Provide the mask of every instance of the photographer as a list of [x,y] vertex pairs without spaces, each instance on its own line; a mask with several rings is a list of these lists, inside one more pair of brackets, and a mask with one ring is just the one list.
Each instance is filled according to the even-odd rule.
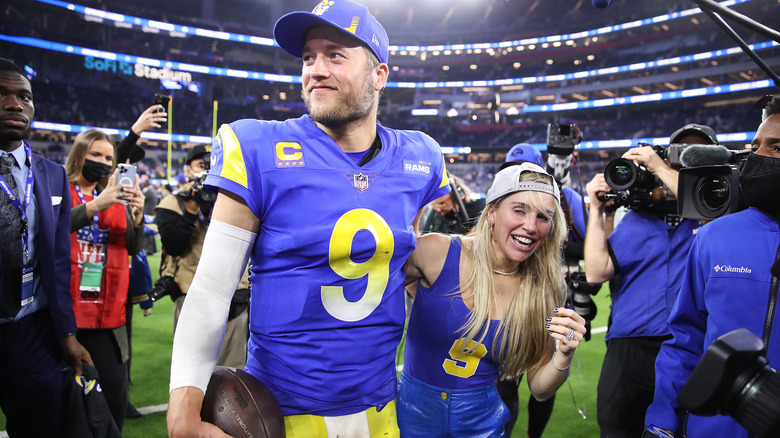
[[[636,192],[647,197],[629,205],[630,209],[608,237],[605,227],[605,195],[613,190],[603,174],[597,174],[586,187],[591,202],[584,251],[586,279],[590,283],[602,283],[620,275],[619,284],[610,284],[612,291],[612,311],[606,336],[607,348],[598,385],[597,403],[598,419],[602,437],[640,436],[644,427],[644,417],[647,407],[653,399],[654,373],[653,363],[662,343],[671,337],[666,321],[680,286],[685,259],[696,231],[702,224],[690,219],[682,219],[677,215],[676,202],[678,174],[651,146],[629,149],[622,157],[646,168],[651,175],[650,184],[652,190]],[[688,129],[691,125],[673,133],[669,143],[711,144],[717,141],[711,129]]]
[[466,234],[471,230],[485,205],[485,199],[476,197],[462,179],[454,175],[449,174],[451,192],[438,198],[431,202],[431,208],[425,218],[421,219],[420,233],[425,234],[435,232],[445,234]]
[[[210,153],[205,145],[197,145],[188,151],[185,161],[184,172],[187,178],[187,183],[174,193],[164,197],[156,208],[156,217],[163,250],[160,266],[160,278],[150,294],[155,299],[168,294],[175,301],[174,319],[174,331],[187,293],[199,262],[215,196],[212,192],[203,189],[202,182],[207,172]],[[246,361],[246,348],[248,337],[248,317],[249,283],[246,269],[231,304],[227,330],[218,361],[218,365],[242,368]]]
[[662,430],[681,436],[685,435],[692,438],[717,436],[740,437],[752,436],[732,418],[724,416],[705,417],[688,414],[677,403],[677,395],[706,350],[718,337],[738,328],[746,328],[763,340],[770,365],[780,367],[780,324],[773,324],[777,310],[778,278],[780,274],[780,225],[780,146],[780,97],[774,96],[767,105],[764,118],[752,142],[753,149],[740,173],[739,181],[747,209],[718,218],[702,228],[694,240],[688,257],[680,291],[668,320],[668,325],[673,338],[663,344],[655,364],[655,397],[647,412],[648,432]]

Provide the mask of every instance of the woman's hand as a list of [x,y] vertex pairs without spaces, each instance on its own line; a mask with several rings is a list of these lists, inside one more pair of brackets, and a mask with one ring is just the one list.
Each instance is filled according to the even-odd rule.
[[134,225],[138,226],[142,224],[144,219],[143,212],[145,197],[140,189],[140,182],[138,177],[136,174],[135,185],[131,186],[126,184],[122,185],[123,189],[123,197],[131,208]]
[[122,202],[123,196],[121,189],[121,187],[116,185],[116,181],[119,170],[115,169],[113,173],[109,176],[107,185],[100,194],[91,201],[91,202],[98,212],[106,210],[112,205],[116,203]]
[[[139,136],[144,132],[152,128],[160,128],[167,120],[167,108],[163,108],[163,106],[159,104],[154,104],[145,110],[139,117],[136,122],[132,125],[131,129],[135,134]],[[162,108],[162,112],[158,111]]]
[[579,345],[586,333],[585,320],[572,309],[562,308],[558,308],[552,310],[554,316],[546,318],[545,326],[552,337],[560,341],[558,349],[564,356],[570,356]]

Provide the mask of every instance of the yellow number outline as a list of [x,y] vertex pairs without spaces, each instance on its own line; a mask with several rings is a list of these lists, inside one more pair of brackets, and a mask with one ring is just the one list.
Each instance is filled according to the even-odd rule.
[[[394,239],[392,231],[386,221],[377,213],[368,209],[354,209],[341,216],[334,227],[329,244],[329,265],[336,274],[346,279],[357,279],[368,276],[365,293],[361,299],[353,303],[345,299],[342,286],[321,286],[321,297],[323,305],[330,315],[342,321],[354,322],[364,319],[374,311],[381,302],[389,280],[389,268],[394,250]],[[360,230],[366,230],[373,234],[376,246],[375,253],[366,261],[359,263],[354,262],[351,258],[352,243],[355,236]]]

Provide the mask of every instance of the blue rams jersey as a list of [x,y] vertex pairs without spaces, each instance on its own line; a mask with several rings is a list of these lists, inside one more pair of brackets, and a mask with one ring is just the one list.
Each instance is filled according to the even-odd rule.
[[263,381],[275,395],[285,414],[346,415],[391,401],[395,394],[395,357],[404,322],[403,264],[417,243],[412,221],[424,205],[449,191],[441,150],[434,140],[419,132],[392,130],[376,125],[382,148],[376,157],[361,168],[321,129],[307,116],[283,122],[241,120],[221,128],[212,148],[211,169],[205,185],[231,192],[242,198],[262,223],[251,256],[252,289],[247,371]]
[[464,333],[462,329],[471,313],[460,295],[459,266],[461,248],[459,239],[451,236],[451,244],[441,273],[429,289],[419,284],[409,320],[404,358],[404,371],[419,380],[430,385],[451,389],[469,389],[494,384],[498,377],[500,367],[494,358],[494,352],[492,347],[499,321],[491,320],[484,340],[480,344],[478,339],[471,341],[469,345],[464,345]]

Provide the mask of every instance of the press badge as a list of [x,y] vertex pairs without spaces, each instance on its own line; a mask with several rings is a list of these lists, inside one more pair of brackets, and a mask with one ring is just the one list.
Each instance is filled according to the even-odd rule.
[[22,270],[21,301],[21,307],[31,303],[34,301],[34,283],[33,266],[29,265],[25,265]]
[[82,271],[79,289],[82,291],[81,298],[85,301],[95,301],[100,300],[101,296],[100,290],[101,286],[103,268],[103,264],[99,263],[84,262],[82,265]]

